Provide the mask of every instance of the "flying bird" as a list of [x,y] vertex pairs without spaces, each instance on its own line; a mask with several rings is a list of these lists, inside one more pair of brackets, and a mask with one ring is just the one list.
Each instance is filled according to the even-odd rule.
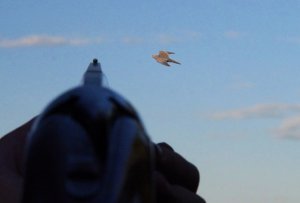
[[174,52],[164,51],[159,51],[159,54],[153,55],[152,56],[156,61],[166,66],[170,66],[170,64],[167,64],[170,62],[178,64],[180,64],[180,63],[170,58],[169,59],[169,54],[175,54]]

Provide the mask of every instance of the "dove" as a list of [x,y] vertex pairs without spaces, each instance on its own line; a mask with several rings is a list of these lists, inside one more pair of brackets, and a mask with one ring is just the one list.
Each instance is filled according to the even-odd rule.
[[175,54],[174,52],[166,51],[159,51],[159,54],[155,55],[152,55],[153,58],[158,62],[166,66],[170,66],[170,64],[167,64],[170,62],[178,64],[180,64],[180,63],[170,58],[169,59],[169,54]]

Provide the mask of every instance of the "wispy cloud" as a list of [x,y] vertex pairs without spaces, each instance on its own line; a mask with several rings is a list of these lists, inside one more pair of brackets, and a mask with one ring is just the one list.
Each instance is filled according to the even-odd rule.
[[235,90],[240,90],[251,89],[256,87],[256,84],[251,82],[238,82],[234,84],[233,84],[231,88]]
[[42,46],[53,46],[68,45],[77,46],[90,44],[94,43],[98,43],[103,42],[101,38],[90,39],[86,38],[69,38],[60,36],[42,35],[29,35],[31,36],[19,37],[21,38],[7,39],[1,39],[0,37],[0,47],[5,48],[25,47]]
[[195,31],[185,31],[184,33],[184,37],[188,39],[186,40],[197,40],[201,38],[202,37],[202,33]]
[[300,45],[300,36],[296,37],[290,37],[280,38],[279,40],[292,44]]
[[228,30],[230,31],[225,31],[224,34],[225,37],[229,39],[237,39],[241,37],[242,35],[242,33],[238,31],[232,30]]
[[131,44],[133,45],[140,44],[144,42],[144,39],[142,37],[130,36],[126,36],[122,38],[121,41],[125,44]]
[[176,43],[182,40],[182,39],[179,38],[173,35],[167,34],[159,34],[157,37],[157,39],[158,43],[166,45]]
[[154,34],[149,36],[123,36],[116,38],[107,38],[97,37],[93,38],[87,37],[79,37],[77,38],[65,36],[44,34],[34,34],[26,36],[22,36],[17,38],[4,38],[0,36],[0,48],[7,48],[30,47],[53,46],[60,46],[64,45],[71,46],[81,46],[94,44],[109,43],[122,43],[128,45],[138,45],[146,43],[151,43],[151,44],[155,43],[161,45],[167,45],[182,42],[188,42],[198,40],[201,35],[199,32],[191,31],[183,31],[171,34],[167,33]]
[[290,113],[299,112],[300,112],[300,104],[258,104],[253,106],[245,108],[229,110],[230,111],[219,112],[211,114],[210,117],[211,118],[215,120],[235,119],[239,119],[260,118],[275,118],[281,117]]
[[286,104],[274,103],[272,104],[258,104],[250,107],[230,110],[228,111],[218,112],[214,113],[209,116],[211,119],[218,120],[223,120],[234,119],[238,120],[247,119],[266,119],[279,118],[281,119],[280,123],[278,127],[273,127],[271,130],[272,135],[280,138],[287,139],[300,139],[300,104]]
[[290,117],[283,120],[279,127],[274,130],[275,135],[279,137],[280,138],[298,139],[300,139],[300,115],[297,116],[291,117]]
[[181,43],[192,42],[199,40],[202,36],[202,33],[196,31],[186,30],[187,31],[183,31],[176,33],[162,33],[157,35],[155,39],[159,44],[166,45],[177,43]]

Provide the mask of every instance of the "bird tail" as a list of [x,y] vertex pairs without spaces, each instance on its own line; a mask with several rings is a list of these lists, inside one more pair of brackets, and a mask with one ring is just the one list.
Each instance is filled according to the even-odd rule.
[[168,62],[176,63],[177,64],[182,64],[172,59],[169,59]]

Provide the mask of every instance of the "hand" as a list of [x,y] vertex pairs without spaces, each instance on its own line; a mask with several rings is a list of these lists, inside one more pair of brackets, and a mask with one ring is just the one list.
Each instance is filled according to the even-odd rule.
[[0,197],[1,203],[17,203],[21,202],[22,190],[23,179],[24,167],[23,168],[24,149],[27,135],[30,129],[34,119],[32,119],[18,128],[11,132],[6,135],[0,139]]
[[158,203],[172,202],[173,203],[205,203],[205,200],[196,194],[200,178],[199,172],[195,166],[187,161],[181,156],[172,149],[168,144],[164,143],[156,144],[157,157],[156,155],[157,163],[155,175],[157,199]]
[[[155,173],[156,188],[157,194],[157,202],[160,203],[164,202],[181,203],[206,203],[199,195],[195,194],[199,183],[199,173],[196,167],[187,161],[178,154],[168,145],[164,143],[156,145],[157,151],[157,165]],[[1,203],[17,203],[21,202],[24,170],[24,151],[27,135],[34,121],[34,118],[18,128],[4,136],[0,140],[0,195]]]

